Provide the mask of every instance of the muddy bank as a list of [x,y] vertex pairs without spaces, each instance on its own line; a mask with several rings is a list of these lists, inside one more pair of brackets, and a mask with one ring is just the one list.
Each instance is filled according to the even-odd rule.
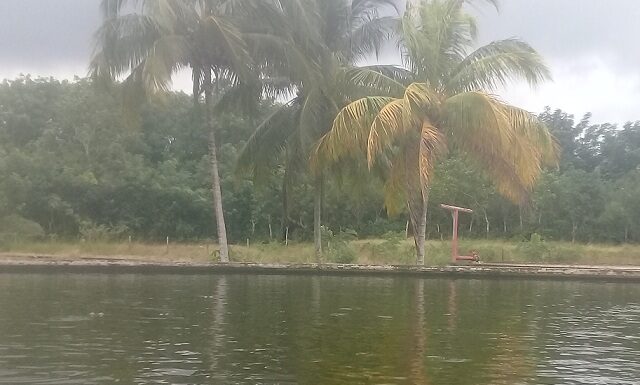
[[214,274],[218,273],[288,274],[327,275],[411,276],[467,278],[516,278],[539,279],[570,279],[616,281],[631,281],[640,282],[640,266],[557,265],[527,264],[477,264],[421,267],[417,266],[324,264],[281,264],[235,263],[223,264],[186,261],[165,261],[130,259],[126,257],[68,257],[56,255],[16,254],[0,254],[0,273],[17,272],[108,272],[131,273],[181,273]]

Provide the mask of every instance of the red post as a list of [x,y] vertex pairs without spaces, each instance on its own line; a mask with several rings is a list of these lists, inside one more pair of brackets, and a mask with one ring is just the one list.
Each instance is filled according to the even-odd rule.
[[459,216],[459,212],[471,213],[474,212],[470,209],[454,206],[449,205],[441,204],[441,207],[447,210],[452,212],[453,221],[452,244],[452,262],[455,263],[461,260],[473,261],[477,262],[479,258],[478,254],[474,251],[471,256],[460,256],[458,249],[458,236]]
[[452,262],[454,262],[455,263],[459,255],[458,250],[458,234],[459,210],[453,210],[452,215],[453,219],[453,223],[452,246]]

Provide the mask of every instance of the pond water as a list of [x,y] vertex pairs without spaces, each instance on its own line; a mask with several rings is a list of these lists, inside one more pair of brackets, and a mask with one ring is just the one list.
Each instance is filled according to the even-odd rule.
[[446,384],[640,384],[640,285],[546,281],[484,280],[455,280],[398,278],[232,275],[26,274],[0,274],[0,384]]

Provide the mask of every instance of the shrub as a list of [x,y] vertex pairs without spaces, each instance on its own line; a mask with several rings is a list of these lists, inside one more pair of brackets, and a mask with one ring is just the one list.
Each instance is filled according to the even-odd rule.
[[103,241],[112,241],[121,239],[128,230],[127,226],[124,225],[108,226],[102,224],[98,225],[92,222],[82,222],[80,228],[80,234],[83,240],[90,242]]
[[413,246],[404,241],[406,241],[405,233],[401,232],[387,232],[382,236],[383,242],[373,246],[376,257],[381,259],[381,261],[385,263],[410,264],[414,262],[414,255]]
[[517,251],[524,257],[528,260],[535,261],[540,261],[544,259],[549,253],[549,248],[539,234],[533,233],[528,241],[524,241],[519,243],[517,247]]
[[17,215],[10,215],[0,219],[0,235],[3,241],[9,241],[27,239],[32,240],[42,238],[45,234],[43,228],[36,222],[29,220]]
[[341,232],[336,235],[330,230],[323,227],[323,244],[328,260],[331,262],[348,264],[353,263],[357,260],[357,254],[351,244],[351,242],[357,238],[357,236],[354,231]]

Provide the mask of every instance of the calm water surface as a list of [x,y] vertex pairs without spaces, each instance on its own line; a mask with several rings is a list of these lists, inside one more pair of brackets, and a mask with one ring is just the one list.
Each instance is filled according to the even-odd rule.
[[33,274],[0,274],[0,384],[472,384],[640,384],[640,285],[628,284],[478,280],[425,280],[405,278],[301,277],[244,275],[221,276],[187,275]]

